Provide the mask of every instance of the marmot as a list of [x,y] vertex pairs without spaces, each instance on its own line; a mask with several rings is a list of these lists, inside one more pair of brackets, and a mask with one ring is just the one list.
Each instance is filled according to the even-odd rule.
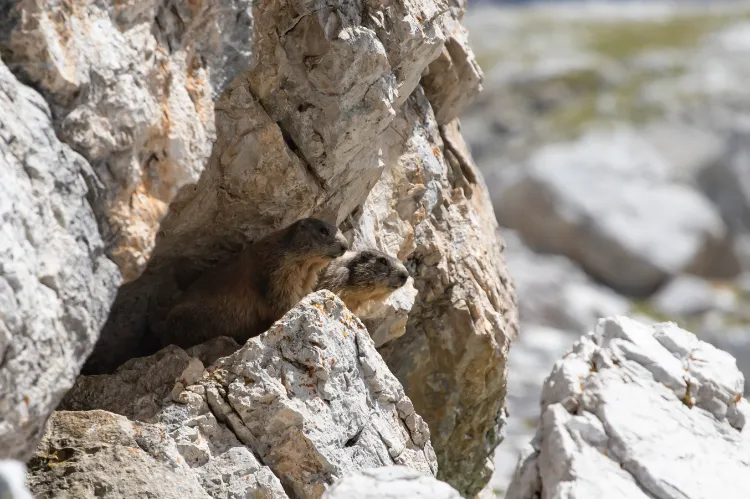
[[163,346],[171,344],[187,348],[219,336],[229,336],[242,344],[250,338],[263,333],[314,288],[321,269],[333,259],[344,254],[349,243],[335,226],[313,218],[307,218],[298,221],[251,244],[234,257],[206,272],[187,288],[181,299],[170,311],[164,324],[157,334]]
[[342,256],[332,261],[323,272],[316,286],[316,290],[327,289],[337,294],[351,311],[357,315],[361,308],[368,301],[383,299],[405,284],[409,276],[407,269],[399,260],[372,248],[359,251],[348,251]]

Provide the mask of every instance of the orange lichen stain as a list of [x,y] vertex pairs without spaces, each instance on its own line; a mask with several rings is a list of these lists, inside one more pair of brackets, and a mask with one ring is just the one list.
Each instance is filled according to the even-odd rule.
[[419,16],[416,16],[416,18],[420,23],[423,22],[423,18]]
[[437,146],[433,146],[432,150],[435,157],[438,158],[440,157],[440,150]]
[[156,457],[160,457],[160,453],[157,453],[153,456]]
[[737,404],[741,401],[742,397],[742,394],[737,394],[735,398],[734,399],[735,404]]
[[29,397],[24,395],[23,400],[26,405],[29,405],[30,401]]
[[335,362],[335,359],[331,358],[330,361],[330,365],[333,366]]
[[181,461],[179,457],[177,457],[176,460],[176,462],[180,462]]
[[196,441],[196,444],[200,444],[201,443],[201,439],[199,437]]

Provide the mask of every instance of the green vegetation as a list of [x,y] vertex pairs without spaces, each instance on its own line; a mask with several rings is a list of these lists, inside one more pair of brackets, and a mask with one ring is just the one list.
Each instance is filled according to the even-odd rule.
[[618,60],[626,60],[654,50],[682,49],[696,45],[703,37],[726,25],[748,16],[749,13],[715,14],[709,12],[698,14],[684,14],[662,19],[629,21],[605,22],[598,24],[587,24],[581,27],[586,42],[589,49],[605,57]]

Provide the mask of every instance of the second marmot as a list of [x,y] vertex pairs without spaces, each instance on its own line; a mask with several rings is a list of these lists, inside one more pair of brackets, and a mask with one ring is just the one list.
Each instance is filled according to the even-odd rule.
[[325,289],[336,293],[353,313],[358,314],[367,302],[384,299],[407,282],[409,274],[406,268],[399,260],[379,251],[372,249],[357,251],[348,251],[342,256],[332,261],[325,269],[319,279],[316,290]]

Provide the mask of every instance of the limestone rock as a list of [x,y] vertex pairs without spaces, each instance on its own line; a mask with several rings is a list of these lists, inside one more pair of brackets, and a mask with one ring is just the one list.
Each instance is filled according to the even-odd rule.
[[[325,290],[309,295],[265,333],[248,341],[243,347],[204,370],[201,362],[173,345],[152,356],[130,360],[111,375],[81,376],[66,398],[63,407],[79,410],[105,409],[144,423],[128,422],[120,417],[118,425],[154,428],[167,433],[180,457],[193,471],[193,477],[206,491],[212,475],[229,473],[245,461],[260,469],[254,455],[298,498],[318,498],[334,480],[359,469],[400,464],[428,477],[436,474],[437,464],[427,425],[417,413],[398,380],[391,374],[364,326],[335,295]],[[96,413],[119,419],[112,413],[96,412],[57,412],[58,417],[93,417]],[[116,467],[116,455],[108,454],[97,459],[99,468]],[[89,481],[76,474],[65,482],[82,488]],[[111,487],[125,487],[126,478],[114,478]],[[35,468],[38,476],[50,477],[50,469]],[[191,348],[192,353],[207,351],[206,344]],[[48,428],[47,440],[55,433]]]
[[468,32],[461,22],[466,8],[467,0],[449,0],[452,15],[446,22],[448,38],[440,54],[428,67],[422,78],[421,83],[434,110],[437,121],[441,124],[446,124],[457,118],[459,114],[482,91],[482,84],[483,74],[469,45]]
[[120,366],[112,375],[79,376],[74,386],[67,394],[59,409],[74,411],[81,411],[98,409],[122,415],[132,420],[149,421],[158,414],[178,382],[185,386],[193,384],[201,377],[205,366],[199,359],[192,357],[178,347],[171,345],[151,356],[133,359]]
[[55,130],[60,138],[87,159],[93,167],[91,182],[97,188],[91,193],[102,231],[114,242],[109,252],[127,281],[135,279],[145,267],[153,247],[155,234],[171,200],[182,185],[195,182],[203,169],[215,135],[213,97],[249,62],[252,33],[251,0],[184,2],[169,0],[82,1],[74,3],[15,0],[5,2],[0,20],[0,52],[12,71],[41,91],[52,110]]
[[[54,412],[47,425],[47,432],[29,466],[29,484],[36,498],[85,498],[156,497],[163,498],[262,497],[270,499],[287,499],[278,479],[267,468],[260,465],[250,451],[239,443],[229,431],[217,423],[210,413],[192,419],[189,426],[172,429],[168,425],[131,422],[124,417],[103,411],[75,412]],[[189,454],[195,445],[203,450],[200,455]]]
[[0,61],[0,219],[3,225],[0,241],[0,386],[0,458],[27,459],[42,434],[44,422],[73,383],[85,359],[92,349],[121,279],[117,269],[104,255],[104,248],[87,195],[91,194],[85,180],[92,168],[83,158],[57,139],[53,130],[48,106],[39,94],[19,82]]
[[727,229],[717,211],[706,198],[688,186],[670,181],[668,168],[655,153],[628,133],[590,134],[576,143],[549,145],[534,154],[529,163],[510,171],[495,198],[495,208],[500,222],[519,231],[525,241],[535,250],[564,254],[579,263],[589,272],[617,290],[636,295],[648,294],[672,276],[684,270],[712,276],[732,276],[740,270],[727,238]]
[[721,310],[730,311],[733,306],[734,296],[730,291],[723,292],[707,280],[688,275],[682,275],[676,277],[664,286],[652,299],[653,306],[660,313],[670,318],[680,318],[703,313],[712,310]]
[[335,295],[325,290],[311,294],[289,312],[266,333],[250,340],[236,353],[219,361],[201,382],[211,409],[223,421],[279,476],[283,484],[299,498],[318,498],[335,479],[358,469],[396,464],[406,465],[424,474],[434,475],[437,466],[428,428],[376,350],[366,330]]
[[642,498],[654,497],[677,498],[745,497],[750,483],[747,457],[750,447],[747,420],[750,415],[750,405],[742,396],[743,377],[731,356],[699,340],[695,336],[671,323],[647,326],[623,317],[615,317],[601,320],[595,332],[583,337],[555,367],[545,383],[542,399],[542,424],[519,465],[507,495],[507,499],[566,497],[589,498],[603,497]]
[[460,499],[461,495],[449,485],[405,467],[399,466],[384,467],[368,469],[346,476],[337,482],[323,495],[323,499],[415,499],[419,498],[430,499]]
[[725,156],[703,168],[698,177],[698,183],[703,191],[718,207],[726,223],[734,232],[746,234],[750,233],[750,149],[747,144],[748,138],[747,133],[737,133],[731,137],[729,149]]
[[518,233],[512,230],[503,230],[503,236],[506,243],[505,255],[506,263],[514,279],[519,305],[519,312],[522,323],[538,325],[572,331],[577,335],[591,327],[602,317],[627,314],[630,309],[628,300],[609,289],[592,281],[580,268],[563,256],[535,253],[525,246]]
[[502,244],[484,183],[472,164],[460,165],[444,156],[449,140],[465,159],[469,156],[458,132],[458,122],[442,128],[443,136],[424,96],[417,91],[394,122],[386,137],[392,156],[385,156],[386,168],[353,226],[353,245],[374,245],[405,260],[419,292],[409,315],[405,334],[383,345],[380,350],[393,373],[399,378],[416,409],[433,429],[432,438],[438,457],[440,478],[467,496],[477,493],[489,479],[492,469],[489,459],[501,438],[505,389],[505,358],[518,326],[513,288],[503,261]]
[[[136,280],[122,287],[96,350],[87,366],[88,374],[109,373],[131,357],[155,353],[148,335],[196,274],[243,245],[308,214],[336,223],[352,240],[354,250],[367,244],[398,256],[413,272],[417,296],[405,296],[378,320],[378,342],[398,336],[381,347],[387,363],[405,387],[417,410],[433,428],[442,477],[463,493],[481,489],[491,470],[488,460],[501,437],[506,354],[518,327],[512,285],[502,262],[502,244],[483,181],[471,162],[455,121],[439,126],[431,104],[419,83],[425,69],[442,53],[453,20],[460,18],[461,7],[424,0],[397,5],[368,0],[355,5],[350,2],[259,2],[254,9],[254,64],[229,84],[215,104],[217,136],[208,165],[196,184],[180,190],[163,221],[147,270]],[[463,91],[431,86],[431,97],[443,100],[447,116],[462,106],[457,94],[470,93],[476,81],[472,56],[462,44],[463,55],[450,57]],[[402,318],[410,308],[407,324]]]

